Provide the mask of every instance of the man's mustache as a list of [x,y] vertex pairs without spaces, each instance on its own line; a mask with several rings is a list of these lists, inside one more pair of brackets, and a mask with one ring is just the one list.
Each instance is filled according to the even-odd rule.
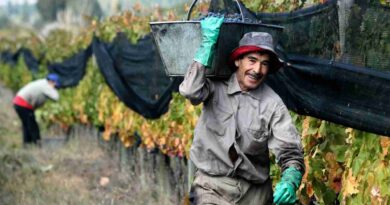
[[247,74],[258,80],[259,78],[260,80],[263,76],[263,74],[254,72],[251,72]]

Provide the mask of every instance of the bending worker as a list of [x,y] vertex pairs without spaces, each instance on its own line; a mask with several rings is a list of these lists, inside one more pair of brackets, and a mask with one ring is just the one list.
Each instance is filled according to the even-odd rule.
[[[263,82],[268,75],[274,73],[283,65],[274,50],[272,35],[262,32],[254,32],[246,33],[239,42],[239,47],[232,51],[229,61],[236,70],[227,81],[212,81],[204,76],[211,63],[223,18],[209,17],[201,21],[202,41],[179,89],[181,94],[190,100],[192,104],[197,105],[203,102],[203,110],[194,132],[194,139],[190,151],[190,157],[197,169],[192,186],[194,204],[218,204],[222,205],[235,204],[249,205],[268,204],[293,204],[296,200],[296,192],[300,184],[305,169],[301,141],[287,109],[279,96],[268,86]],[[270,168],[269,149],[273,152],[282,170],[282,176],[273,193],[270,175]]]
[[40,79],[33,81],[29,83],[19,90],[13,100],[14,107],[22,123],[23,133],[23,141],[24,145],[29,144],[37,144],[40,140],[40,136],[39,127],[35,119],[34,110],[38,108],[43,105],[48,98],[56,101],[59,99],[59,95],[56,89],[60,84],[60,80],[58,74],[50,74],[44,79]]

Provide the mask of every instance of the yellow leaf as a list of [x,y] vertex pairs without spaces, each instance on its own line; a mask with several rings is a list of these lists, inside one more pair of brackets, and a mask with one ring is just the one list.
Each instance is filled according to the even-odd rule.
[[127,138],[126,138],[123,143],[126,148],[130,147],[131,145],[131,141]]
[[107,141],[111,140],[110,139],[111,133],[111,129],[106,129],[103,134],[103,139]]
[[366,180],[369,186],[373,185],[375,182],[375,177],[373,173],[368,173],[367,176],[367,180]]
[[275,4],[278,5],[282,5],[280,4],[284,3],[284,0],[275,0]]
[[302,137],[306,137],[308,135],[308,131],[310,127],[310,119],[309,117],[305,117],[305,118],[302,125]]
[[383,151],[382,156],[383,158],[386,157],[389,151],[390,143],[390,138],[388,137],[381,137],[381,139],[380,143]]
[[343,183],[343,196],[345,197],[354,194],[359,193],[359,190],[357,189],[359,185],[359,184],[356,178],[352,174],[352,170],[350,170],[349,169],[347,178]]
[[86,114],[82,113],[81,115],[80,113],[80,122],[84,124],[87,124],[88,122],[88,116]]
[[351,144],[353,141],[354,137],[355,133],[354,135],[354,130],[351,128],[347,128],[346,130],[345,128],[345,133],[349,135],[348,136],[346,139],[346,143]]
[[160,145],[164,145],[168,142],[167,141],[166,137],[161,137],[160,141]]
[[103,122],[104,120],[104,113],[103,109],[99,109],[98,114],[98,120],[99,122]]

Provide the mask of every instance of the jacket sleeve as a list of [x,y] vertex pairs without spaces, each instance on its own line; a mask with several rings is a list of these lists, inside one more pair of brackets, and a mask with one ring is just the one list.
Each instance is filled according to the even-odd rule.
[[52,100],[57,101],[59,100],[59,94],[57,90],[49,86],[47,86],[44,90],[44,94],[49,98]]
[[213,91],[213,86],[212,82],[208,79],[206,77],[206,71],[205,66],[195,61],[193,61],[193,62],[189,67],[183,81],[180,86],[179,89],[180,94],[190,100],[193,105],[197,105],[205,101],[212,95]]
[[270,122],[271,135],[269,140],[268,145],[271,151],[275,154],[277,162],[283,171],[289,167],[294,167],[301,171],[303,175],[305,171],[304,159],[303,150],[300,137],[293,123],[290,115],[287,108],[283,103],[277,104],[273,115]]

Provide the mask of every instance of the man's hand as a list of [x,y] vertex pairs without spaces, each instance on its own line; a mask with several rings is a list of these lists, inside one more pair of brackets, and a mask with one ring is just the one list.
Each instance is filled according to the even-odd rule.
[[212,17],[208,17],[201,21],[202,37],[202,42],[195,55],[194,60],[198,62],[207,67],[210,67],[212,61],[215,48],[214,48],[218,38],[221,25],[222,25],[224,18]]
[[293,167],[289,167],[289,168],[285,170],[282,174],[282,177],[280,182],[276,185],[274,195],[273,194],[274,199],[274,203],[278,205],[281,204],[281,205],[288,204],[294,204],[296,200],[296,191],[298,188],[300,184],[302,177],[302,175],[300,171]]

